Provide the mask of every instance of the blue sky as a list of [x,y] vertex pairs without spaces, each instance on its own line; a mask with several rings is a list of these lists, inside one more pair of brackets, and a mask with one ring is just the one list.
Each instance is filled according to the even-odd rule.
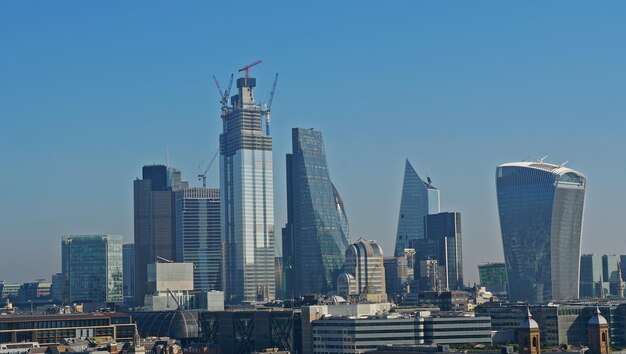
[[[168,149],[171,163],[197,186],[198,164],[214,155],[221,127],[218,98],[211,77],[214,73],[224,84],[231,72],[257,59],[264,61],[251,72],[258,80],[257,98],[266,99],[275,72],[281,73],[272,111],[272,134],[274,138],[276,221],[277,230],[286,222],[284,155],[289,152],[291,127],[314,127],[324,133],[331,174],[345,202],[354,241],[360,237],[379,240],[389,255],[393,249],[405,157],[409,159],[423,177],[430,176],[441,191],[443,210],[462,212],[466,280],[475,282],[477,262],[503,260],[498,224],[494,175],[497,164],[549,155],[546,161],[567,164],[589,176],[582,252],[626,253],[624,203],[626,192],[620,181],[625,174],[626,50],[626,3],[569,1],[537,2],[486,1],[480,2],[419,1],[391,2],[360,1],[295,3],[243,2],[80,2],[4,1],[0,3],[0,181],[0,280],[25,281],[60,272],[60,238],[62,234],[113,233],[132,241],[132,182],[144,164],[163,163]],[[217,163],[210,174],[209,184],[218,186]]]

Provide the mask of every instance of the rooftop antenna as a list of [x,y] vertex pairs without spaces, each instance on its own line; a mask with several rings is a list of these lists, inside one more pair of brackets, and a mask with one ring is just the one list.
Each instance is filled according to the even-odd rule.
[[568,162],[569,164],[569,160],[568,160],[564,162],[560,165],[560,167],[564,167]]
[[170,168],[169,167],[169,148],[170,147],[166,146],[166,167]]
[[544,160],[550,155],[546,155],[537,161],[540,163],[544,163]]

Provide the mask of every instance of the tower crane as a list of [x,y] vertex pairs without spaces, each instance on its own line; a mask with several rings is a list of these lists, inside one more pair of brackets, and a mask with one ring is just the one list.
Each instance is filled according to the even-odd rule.
[[219,153],[219,149],[214,155],[209,163],[207,167],[202,174],[198,174],[198,179],[203,181],[202,182],[203,188],[206,188],[206,185],[207,173],[212,166]]
[[264,107],[261,114],[265,115],[266,129],[266,133],[269,137],[270,133],[270,113],[277,82],[278,77],[278,73],[276,73],[267,103],[264,104]]
[[240,72],[245,71],[245,78],[248,79],[249,77],[249,69],[261,63],[262,61],[260,60],[258,60],[254,62],[250,64],[249,64],[238,70]]
[[229,95],[230,95],[230,91],[232,86],[234,74],[231,74],[228,86],[224,89],[222,87],[219,82],[215,76],[215,75],[212,76],[216,86],[220,95],[220,101],[223,110],[227,107]]

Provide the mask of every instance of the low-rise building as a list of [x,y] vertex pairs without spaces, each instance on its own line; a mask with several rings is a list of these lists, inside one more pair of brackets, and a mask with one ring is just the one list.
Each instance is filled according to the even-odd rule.
[[128,314],[116,312],[109,313],[69,314],[9,315],[0,317],[0,343],[33,342],[38,342],[42,345],[48,345],[59,344],[63,338],[110,337],[117,341],[133,341],[136,327],[131,318]]

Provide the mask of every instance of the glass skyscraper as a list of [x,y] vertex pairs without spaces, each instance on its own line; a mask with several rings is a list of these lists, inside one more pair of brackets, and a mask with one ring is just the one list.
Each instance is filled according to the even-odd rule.
[[206,291],[215,290],[221,290],[222,266],[222,250],[220,228],[220,190],[216,188],[189,188],[177,193],[177,198],[180,205],[177,226],[177,255],[176,260],[180,262],[193,263],[194,290]]
[[321,132],[311,129],[293,128],[292,133],[292,154],[287,154],[287,178],[288,222],[283,231],[283,256],[286,275],[286,297],[313,294],[324,294],[335,289],[336,279],[343,269],[345,252],[349,244],[349,234],[347,218],[342,201],[330,178]]
[[425,183],[420,177],[407,159],[405,165],[405,169],[397,231],[395,249],[395,256],[402,256],[405,248],[414,248],[415,241],[425,237],[424,219],[426,215],[439,213],[440,209],[439,190],[432,186],[429,179]]
[[580,284],[579,288],[580,290],[579,294],[580,298],[597,298],[602,296],[602,288],[604,280],[603,273],[603,263],[602,256],[593,254],[585,254],[581,256],[580,275]]
[[579,283],[580,250],[586,181],[586,177],[579,172],[559,165],[553,165],[540,161],[510,163],[498,166],[496,174],[497,198],[501,230],[509,288],[509,300],[514,301],[546,302],[551,300],[578,299]]
[[256,79],[245,76],[237,80],[238,93],[231,98],[230,105],[222,109],[223,132],[220,136],[220,163],[221,229],[225,255],[224,270],[226,275],[224,285],[227,302],[234,303],[271,300],[275,298],[275,260],[272,139],[269,135],[263,131],[261,105],[254,100],[253,90],[256,85]]
[[89,302],[93,303],[106,302],[123,302],[123,296],[122,237],[114,235],[80,235],[76,236],[62,236],[62,272],[65,279],[67,292],[70,302]]

